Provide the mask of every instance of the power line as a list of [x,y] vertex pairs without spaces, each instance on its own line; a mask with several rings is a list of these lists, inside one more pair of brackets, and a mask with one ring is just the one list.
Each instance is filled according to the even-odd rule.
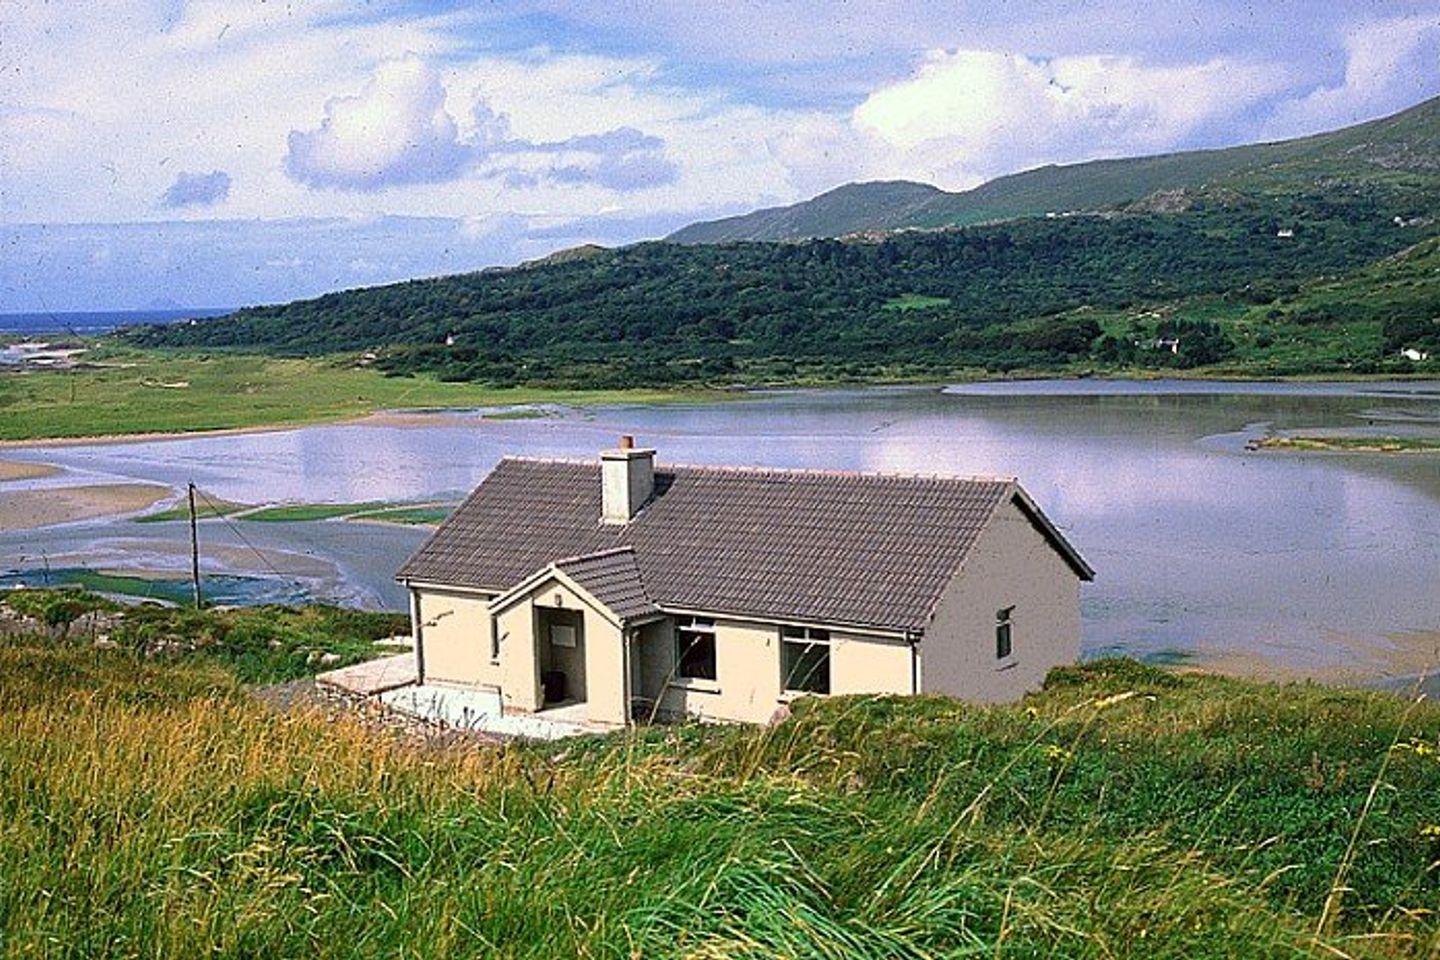
[[219,518],[261,561],[268,569],[278,577],[283,578],[297,577],[302,575],[297,573],[286,573],[279,570],[261,550],[252,543],[228,517],[214,503],[202,489],[195,487],[196,491],[209,507],[215,517]]

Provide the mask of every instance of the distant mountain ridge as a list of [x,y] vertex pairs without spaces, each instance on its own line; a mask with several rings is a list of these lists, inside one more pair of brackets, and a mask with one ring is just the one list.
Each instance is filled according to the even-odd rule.
[[1135,203],[1162,192],[1232,189],[1252,193],[1289,193],[1314,189],[1318,181],[1434,181],[1440,178],[1440,98],[1433,98],[1397,114],[1328,133],[1270,143],[1044,167],[997,178],[965,192],[948,192],[930,185],[906,181],[883,181],[847,184],[797,204],[758,210],[748,214],[687,225],[665,239],[676,244],[702,244],[747,241],[789,241],[844,236],[863,232],[940,228],[1063,212],[1100,210]]

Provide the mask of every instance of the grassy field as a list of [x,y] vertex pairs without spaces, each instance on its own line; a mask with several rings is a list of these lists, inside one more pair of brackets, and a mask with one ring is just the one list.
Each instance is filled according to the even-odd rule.
[[1016,706],[979,709],[936,698],[844,698],[799,704],[794,717],[770,729],[681,725],[546,746],[432,748],[319,714],[270,712],[247,696],[234,670],[215,658],[140,656],[76,641],[10,636],[0,646],[0,954],[53,956],[564,957],[1431,957],[1439,947],[1440,708],[1385,695],[1176,675],[1121,660],[1055,673],[1046,691]]
[[[254,505],[241,504],[217,498],[208,497],[197,502],[197,514],[202,518],[233,515],[238,512],[253,509]],[[134,523],[155,523],[189,519],[189,504],[183,501],[171,507],[135,518]]]
[[521,388],[505,389],[417,378],[388,378],[371,369],[332,359],[292,359],[231,354],[190,355],[117,349],[106,345],[97,351],[95,365],[66,371],[7,372],[0,376],[0,441],[145,433],[165,433],[307,423],[356,417],[384,409],[460,408],[550,401],[578,405],[613,402],[662,402],[690,396],[661,390],[563,392]]
[[243,520],[261,522],[286,522],[340,519],[370,520],[406,524],[435,524],[444,519],[454,508],[455,504],[399,504],[383,502],[369,502],[346,504],[285,504],[262,508],[242,515]]
[[353,504],[318,503],[314,504],[284,504],[263,508],[244,515],[243,520],[259,522],[288,522],[311,521],[343,518],[363,512],[373,512],[384,508],[387,505],[379,501]]
[[437,525],[449,516],[455,508],[455,504],[447,505],[428,505],[408,507],[398,507],[353,514],[350,519],[402,524],[407,525]]
[[1258,441],[1261,448],[1287,450],[1382,453],[1440,452],[1440,440],[1414,437],[1322,436],[1269,436]]

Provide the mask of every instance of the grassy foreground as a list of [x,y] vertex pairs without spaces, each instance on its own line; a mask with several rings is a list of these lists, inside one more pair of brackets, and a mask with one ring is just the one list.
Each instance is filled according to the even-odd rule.
[[677,398],[677,392],[658,390],[566,391],[525,388],[505,389],[466,383],[448,383],[425,377],[386,377],[377,371],[337,359],[293,359],[234,354],[182,354],[159,351],[122,350],[107,345],[98,351],[95,365],[61,371],[37,371],[0,375],[0,441],[152,433],[168,433],[300,424],[352,418],[387,409],[459,408],[543,402],[586,404],[610,402],[653,402]]
[[1437,856],[1440,830],[1440,709],[1382,695],[1173,675],[1120,660],[1055,673],[1046,692],[1018,705],[980,710],[940,699],[850,698],[800,704],[793,718],[771,729],[675,726],[562,745],[434,749],[310,713],[273,714],[247,696],[233,673],[216,660],[152,659],[81,643],[11,636],[0,643],[0,954],[16,956],[759,957],[1429,956],[1439,949]]

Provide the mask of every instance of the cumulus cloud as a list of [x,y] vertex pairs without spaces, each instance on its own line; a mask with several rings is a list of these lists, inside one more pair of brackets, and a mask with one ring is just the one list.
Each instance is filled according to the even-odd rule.
[[206,206],[218,203],[228,197],[231,186],[231,177],[223,171],[218,170],[207,173],[197,173],[181,172],[160,198],[160,205],[167,209],[177,209],[190,206]]
[[1319,86],[1299,98],[1280,104],[1265,132],[1270,137],[1286,137],[1318,132],[1370,119],[1399,109],[1430,94],[1440,70],[1440,16],[1415,16],[1381,20],[1356,27],[1345,36],[1346,67],[1340,83]]
[[289,133],[286,171],[293,179],[313,186],[372,192],[396,184],[443,182],[455,178],[471,160],[475,148],[461,141],[455,119],[445,110],[446,92],[437,73],[417,56],[382,63],[360,95],[334,98],[325,105],[325,117],[317,129]]
[[1044,58],[995,51],[931,52],[911,78],[873,92],[852,114],[855,127],[874,141],[892,164],[950,186],[968,186],[985,177],[1050,162],[1065,162],[1175,148],[1206,125],[1238,112],[1271,94],[1286,81],[1281,72],[1271,67],[1217,60],[1178,66],[1152,66],[1127,57],[1097,55]]

